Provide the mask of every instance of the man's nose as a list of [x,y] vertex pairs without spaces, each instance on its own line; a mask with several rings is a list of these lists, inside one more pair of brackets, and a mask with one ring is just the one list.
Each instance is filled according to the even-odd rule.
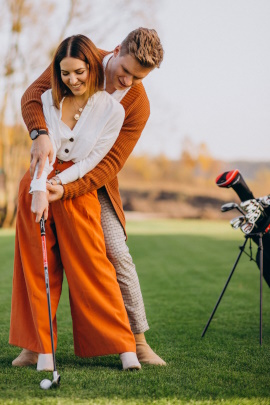
[[126,76],[125,77],[125,83],[124,81],[125,86],[131,86],[133,81],[133,77],[132,75],[128,75]]

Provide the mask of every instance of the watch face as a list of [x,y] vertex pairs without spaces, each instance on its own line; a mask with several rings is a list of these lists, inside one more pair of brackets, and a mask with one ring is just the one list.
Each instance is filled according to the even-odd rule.
[[32,130],[30,134],[30,136],[32,140],[36,139],[36,138],[38,135],[38,131],[36,130]]

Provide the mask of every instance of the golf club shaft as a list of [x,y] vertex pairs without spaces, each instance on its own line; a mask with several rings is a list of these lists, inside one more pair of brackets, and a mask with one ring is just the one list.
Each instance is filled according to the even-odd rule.
[[40,221],[41,240],[42,242],[43,263],[44,267],[45,281],[47,297],[48,310],[49,318],[50,329],[51,343],[53,359],[53,361],[54,373],[56,370],[56,366],[55,351],[54,347],[53,328],[52,319],[51,304],[50,293],[49,278],[48,267],[47,252],[46,243],[45,222],[43,216]]

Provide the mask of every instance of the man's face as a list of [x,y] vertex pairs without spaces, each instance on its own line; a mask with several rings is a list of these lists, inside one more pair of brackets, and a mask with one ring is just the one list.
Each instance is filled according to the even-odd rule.
[[142,81],[154,68],[142,67],[135,58],[135,57],[128,54],[120,56],[120,45],[114,49],[114,55],[107,65],[108,72],[110,84],[117,90],[123,90],[130,86],[134,86]]

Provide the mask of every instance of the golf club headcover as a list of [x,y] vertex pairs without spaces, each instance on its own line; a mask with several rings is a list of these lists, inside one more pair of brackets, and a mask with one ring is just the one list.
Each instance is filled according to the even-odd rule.
[[216,184],[220,187],[228,188],[232,187],[239,197],[241,201],[244,201],[254,199],[253,193],[252,193],[247,185],[244,180],[240,172],[236,169],[234,170],[225,172],[219,175],[216,179]]

